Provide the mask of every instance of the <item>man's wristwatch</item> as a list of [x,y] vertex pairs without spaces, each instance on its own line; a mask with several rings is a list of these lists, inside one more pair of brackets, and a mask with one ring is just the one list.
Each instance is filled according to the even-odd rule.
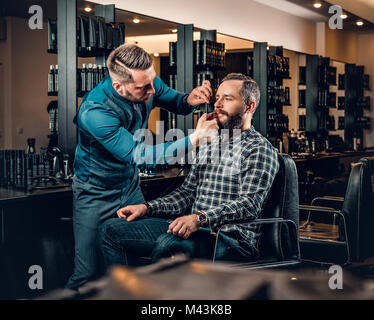
[[197,218],[198,224],[199,222],[200,227],[207,227],[209,225],[208,221],[208,217],[206,213],[202,212],[196,212]]
[[146,212],[145,214],[149,216],[150,214],[151,216],[152,210],[152,206],[147,202],[144,203],[144,204],[147,208]]

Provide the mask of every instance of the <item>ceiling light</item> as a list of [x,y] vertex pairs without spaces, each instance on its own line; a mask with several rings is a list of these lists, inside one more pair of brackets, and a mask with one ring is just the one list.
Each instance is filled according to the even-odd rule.
[[159,53],[158,54],[157,52],[152,54],[156,57],[160,56],[159,55]]
[[134,18],[133,21],[133,23],[137,23],[136,24],[140,22],[141,21],[137,18]]
[[90,7],[86,7],[85,6],[84,11],[89,12],[93,11],[92,10],[92,8]]
[[361,20],[358,20],[356,23],[357,26],[361,26],[365,23]]
[[174,33],[177,33],[178,30],[176,29],[172,29],[173,34]]
[[345,13],[344,13],[339,17],[342,19],[347,19],[348,17],[349,16]]
[[316,1],[316,3],[315,1],[313,5],[315,9],[316,7],[317,9],[322,7],[322,3],[318,1]]

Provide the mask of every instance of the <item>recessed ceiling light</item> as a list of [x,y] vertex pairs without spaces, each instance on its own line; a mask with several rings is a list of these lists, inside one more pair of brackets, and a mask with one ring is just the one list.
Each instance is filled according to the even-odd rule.
[[86,7],[85,6],[84,11],[89,12],[93,11],[92,10],[92,8],[90,7]]
[[177,33],[178,30],[176,29],[172,29],[173,34],[174,33]]
[[155,56],[156,57],[160,56],[159,55],[159,53],[156,52],[152,54]]
[[134,18],[133,21],[133,23],[137,23],[136,24],[140,22],[140,19],[136,18]]
[[313,6],[316,8],[321,8],[322,7],[322,3],[318,1],[314,2]]
[[358,20],[356,23],[357,26],[361,26],[365,24],[364,23],[362,20]]
[[344,13],[339,17],[342,19],[347,19],[348,17],[349,16],[345,13]]

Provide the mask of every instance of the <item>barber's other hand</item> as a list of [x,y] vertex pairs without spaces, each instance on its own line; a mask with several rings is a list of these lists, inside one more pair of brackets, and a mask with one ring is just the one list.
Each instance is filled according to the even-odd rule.
[[197,124],[195,131],[189,136],[191,142],[193,146],[197,147],[206,143],[208,143],[214,140],[218,135],[218,130],[219,128],[217,122],[218,121],[214,118],[213,120],[207,120],[208,116],[208,114],[204,113],[200,118]]
[[146,205],[142,204],[138,204],[140,205],[130,205],[122,208],[117,211],[117,214],[119,218],[124,218],[129,222],[137,219],[145,215],[147,210],[147,209]]
[[187,239],[191,234],[192,233],[198,230],[200,226],[199,225],[196,214],[190,214],[192,215],[183,216],[176,219],[170,224],[167,233],[172,233],[182,238]]
[[210,82],[208,80],[204,80],[201,86],[194,88],[190,94],[187,98],[187,103],[192,106],[196,106],[204,103],[208,103],[208,105],[210,101],[210,97],[213,95]]

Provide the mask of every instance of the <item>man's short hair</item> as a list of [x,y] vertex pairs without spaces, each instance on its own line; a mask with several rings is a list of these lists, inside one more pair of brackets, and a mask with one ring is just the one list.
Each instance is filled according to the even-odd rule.
[[112,51],[109,56],[107,60],[107,66],[111,77],[116,76],[122,82],[132,82],[133,80],[132,76],[128,69],[139,70],[145,70],[149,69],[152,65],[152,57],[143,49],[133,44],[123,44]]
[[250,77],[240,73],[231,73],[222,79],[221,83],[225,81],[232,80],[238,80],[243,81],[242,87],[240,91],[241,92],[239,92],[243,99],[243,103],[248,106],[253,100],[255,103],[256,109],[260,101],[260,90],[258,84]]

